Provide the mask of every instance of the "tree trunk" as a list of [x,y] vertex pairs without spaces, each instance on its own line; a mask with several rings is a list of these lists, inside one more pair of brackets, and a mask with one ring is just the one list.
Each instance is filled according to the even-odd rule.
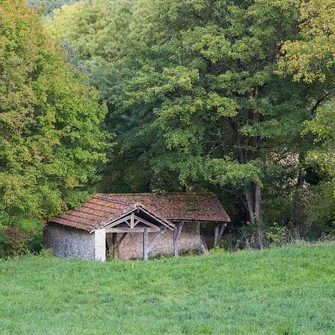
[[259,185],[258,184],[254,184],[254,195],[255,207],[254,214],[256,219],[261,220],[262,220],[262,216],[261,201],[262,203],[261,194],[261,189]]
[[262,205],[261,189],[259,185],[254,183],[250,183],[246,188],[245,194],[246,198],[246,204],[248,215],[248,221],[252,223],[255,223],[255,219],[258,220],[262,220],[262,208],[261,203]]
[[246,198],[247,209],[248,213],[248,221],[252,223],[254,223],[254,199],[251,185],[247,185],[245,194]]

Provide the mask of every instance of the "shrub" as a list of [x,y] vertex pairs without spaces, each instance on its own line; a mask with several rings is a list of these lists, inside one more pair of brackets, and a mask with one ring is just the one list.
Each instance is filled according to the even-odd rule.
[[15,218],[11,217],[4,213],[0,213],[0,257],[13,257],[21,255],[31,251],[38,251],[41,249],[42,241],[42,229],[41,225],[39,221],[35,219],[29,219]]

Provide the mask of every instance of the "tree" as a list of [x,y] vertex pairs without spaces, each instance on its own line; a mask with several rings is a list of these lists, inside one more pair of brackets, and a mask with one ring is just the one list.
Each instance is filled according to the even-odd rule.
[[98,94],[93,88],[86,85],[85,80],[77,71],[72,71],[57,46],[47,38],[37,16],[29,10],[22,0],[3,0],[0,9],[0,95],[0,198],[1,225],[5,227],[22,219],[37,218],[44,219],[51,215],[55,215],[70,206],[75,206],[88,197],[99,177],[99,170],[105,160],[107,138],[102,126],[106,111],[105,106],[98,103]]
[[[323,84],[292,81],[292,76],[281,73],[277,63],[286,41],[301,39],[298,23],[301,16],[299,0],[271,1],[260,0],[246,1],[215,1],[139,0],[132,3],[112,2],[94,2],[90,5],[77,4],[76,16],[67,14],[76,7],[56,13],[48,28],[60,39],[65,39],[72,45],[81,64],[90,75],[90,80],[107,100],[109,108],[109,127],[117,132],[118,143],[110,164],[115,170],[108,170],[110,190],[118,179],[131,190],[175,190],[214,189],[222,193],[229,191],[244,204],[248,221],[277,220],[283,211],[282,204],[289,201],[290,190],[302,168],[302,162],[311,144],[307,138],[301,136],[305,121],[313,118],[314,110],[325,93]],[[279,204],[276,217],[269,214],[279,193],[285,194],[286,200]],[[262,202],[262,193],[266,195],[267,203]],[[94,19],[80,27],[79,23],[88,22],[86,18]],[[61,29],[71,22],[71,29]],[[263,214],[262,205],[267,208]]]
[[[278,163],[299,153],[303,146],[300,139],[303,121],[310,117],[312,107],[320,94],[318,88],[291,82],[290,78],[279,77],[276,73],[281,41],[297,36],[298,32],[296,27],[299,14],[295,3],[291,1],[275,1],[270,4],[261,0],[246,2],[204,1],[190,2],[168,1],[156,1],[149,4],[139,1],[134,4],[133,21],[137,23],[131,34],[133,44],[137,41],[135,52],[129,51],[128,60],[137,70],[126,85],[116,104],[123,114],[134,114],[136,119],[141,121],[141,130],[136,134],[151,134],[152,144],[150,148],[152,170],[158,174],[167,171],[176,172],[182,185],[190,187],[195,184],[218,185],[222,187],[233,187],[235,193],[240,194],[251,222],[262,218],[262,206],[261,187],[266,192],[275,176]],[[149,156],[147,150],[142,154]],[[284,178],[281,182],[287,184]]]
[[[322,1],[317,0],[306,2],[302,2],[300,6],[299,35],[283,43],[281,50],[281,56],[279,60],[279,66],[282,74],[292,75],[295,82],[308,83],[322,88],[322,93],[312,109],[311,117],[305,121],[302,135],[309,140],[310,145],[305,155],[305,181],[310,184],[309,197],[307,201],[309,205],[309,214],[305,221],[312,223],[316,222],[322,226],[334,227],[335,217],[334,209],[335,205],[335,158],[334,154],[335,144],[335,130],[334,126],[335,112],[334,103],[335,81],[335,55],[333,51],[335,39],[335,1],[331,0]],[[326,233],[327,228],[323,228]]]

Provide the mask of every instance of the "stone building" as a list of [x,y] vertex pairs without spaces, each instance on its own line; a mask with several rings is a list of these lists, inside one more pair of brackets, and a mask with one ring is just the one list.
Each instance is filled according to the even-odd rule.
[[70,210],[62,215],[51,219],[45,228],[44,235],[44,244],[46,248],[52,248],[57,257],[80,258],[103,261],[108,257],[124,259],[148,258],[153,256],[174,254],[176,257],[180,252],[191,251],[200,251],[205,252],[207,248],[200,234],[200,226],[204,223],[214,224],[214,237],[215,243],[219,240],[226,224],[230,219],[219,201],[213,193],[180,193],[178,194],[97,194],[76,210]]

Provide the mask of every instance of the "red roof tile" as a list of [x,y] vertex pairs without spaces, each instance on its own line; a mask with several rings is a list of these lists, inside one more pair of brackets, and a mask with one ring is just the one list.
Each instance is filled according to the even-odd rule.
[[179,221],[183,220],[190,221],[205,221],[230,222],[230,218],[217,198],[213,193],[190,193],[168,194],[160,194],[144,193],[142,194],[97,194],[77,209],[68,211],[59,217],[53,218],[49,221],[72,227],[90,231],[95,229],[107,221],[112,221],[120,217],[124,214],[136,208],[140,205],[145,207],[151,213],[164,220],[175,221]]
[[216,196],[212,193],[190,193],[168,194],[162,194],[144,193],[142,194],[98,194],[97,196],[104,199],[113,200],[120,200],[129,201],[142,204],[148,209],[156,213],[162,217],[169,220],[183,220],[206,221],[230,222],[230,219]]

